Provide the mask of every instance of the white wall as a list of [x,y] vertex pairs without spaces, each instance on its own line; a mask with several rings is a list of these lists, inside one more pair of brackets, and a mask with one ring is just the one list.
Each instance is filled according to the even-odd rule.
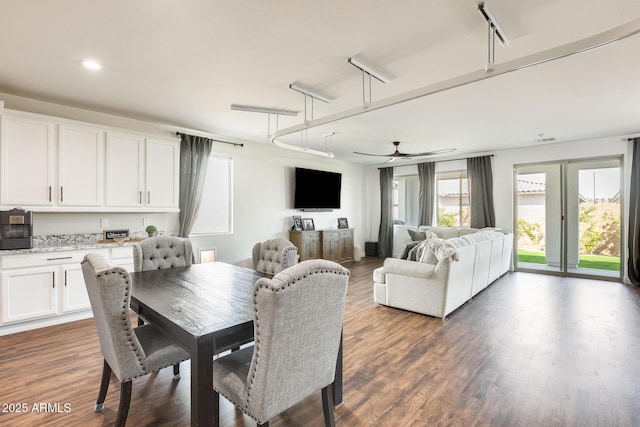
[[[315,229],[337,228],[337,217],[347,217],[350,227],[355,229],[355,242],[364,252],[365,230],[369,228],[366,210],[366,167],[330,159],[283,150],[267,144],[247,144],[242,148],[236,148],[223,144],[216,144],[214,152],[233,157],[234,190],[233,234],[225,235],[191,236],[196,251],[200,248],[215,247],[218,260],[249,266],[251,262],[251,251],[254,244],[274,237],[288,238],[288,231],[292,228],[292,215],[300,215],[304,218],[314,218]],[[293,209],[294,167],[301,167],[342,173],[342,187],[341,208],[328,212],[304,212]]]
[[[233,199],[234,203],[234,233],[226,235],[198,236],[192,238],[195,252],[201,247],[217,247],[217,260],[245,265],[249,265],[252,247],[256,242],[279,236],[287,238],[294,214],[314,218],[316,229],[327,228],[337,228],[337,217],[347,217],[350,227],[355,229],[355,242],[364,253],[364,241],[369,239],[367,233],[371,216],[367,209],[367,196],[368,192],[365,167],[316,156],[293,152],[277,148],[268,143],[265,138],[264,143],[245,142],[242,148],[220,143],[214,145],[214,152],[233,157],[234,179]],[[160,229],[174,234],[178,229],[178,213],[35,213],[34,218],[34,235],[89,233],[101,233],[100,218],[109,219],[109,228],[127,228],[132,231],[144,231],[142,219],[146,218]],[[156,123],[92,111],[0,93],[0,100],[5,101],[5,108],[49,115],[134,130],[164,137],[175,137],[175,132],[190,130],[164,123]],[[330,212],[303,212],[293,209],[293,175],[295,166],[342,173],[342,188],[341,209]]]

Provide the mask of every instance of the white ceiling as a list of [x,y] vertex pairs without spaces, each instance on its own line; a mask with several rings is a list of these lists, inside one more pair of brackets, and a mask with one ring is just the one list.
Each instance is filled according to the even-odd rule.
[[[219,0],[0,0],[0,92],[29,97],[103,112],[172,124],[179,128],[210,133],[228,138],[269,144],[268,131],[275,132],[276,120],[264,114],[230,110],[232,104],[301,111],[296,117],[279,116],[278,130],[304,122],[304,96],[287,87],[295,82],[334,99],[331,103],[313,102],[315,119],[362,106],[362,74],[346,60],[355,56],[390,77],[388,85],[372,81],[373,102],[485,68],[488,53],[487,26],[474,0],[326,0],[322,1],[264,0],[223,1]],[[379,165],[387,159],[355,155],[351,152],[392,153],[394,140],[401,141],[400,152],[422,152],[455,147],[457,151],[443,158],[537,144],[536,139],[553,137],[560,142],[600,137],[637,134],[640,129],[640,33],[613,44],[578,55],[535,66],[309,130],[306,138],[309,147],[324,150],[329,139],[322,136],[334,131],[330,149],[340,160]],[[511,42],[508,46],[496,44],[494,61],[498,64],[579,40],[640,18],[640,0],[486,0]],[[80,66],[85,58],[96,58],[104,68],[95,73]],[[285,141],[301,144],[301,136],[283,137]],[[307,119],[312,119],[308,103]]]

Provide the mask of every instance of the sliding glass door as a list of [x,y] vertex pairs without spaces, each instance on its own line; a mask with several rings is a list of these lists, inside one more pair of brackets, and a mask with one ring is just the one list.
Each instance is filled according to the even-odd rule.
[[516,249],[516,269],[520,270],[550,272],[555,274],[620,278],[621,240],[621,193],[622,171],[620,158],[597,159],[516,166],[514,175],[515,227],[518,234]]

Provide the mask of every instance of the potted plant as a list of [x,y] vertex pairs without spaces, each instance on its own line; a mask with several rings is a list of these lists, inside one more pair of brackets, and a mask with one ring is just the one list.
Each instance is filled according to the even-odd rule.
[[147,233],[149,237],[153,237],[157,235],[157,230],[156,226],[152,225],[148,225],[145,230]]

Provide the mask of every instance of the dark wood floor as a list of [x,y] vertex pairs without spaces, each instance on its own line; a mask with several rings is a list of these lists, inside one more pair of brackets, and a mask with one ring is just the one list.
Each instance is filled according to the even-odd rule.
[[[373,304],[371,271],[382,261],[364,258],[362,262],[345,265],[352,271],[344,327],[344,403],[336,409],[336,424],[349,426],[640,426],[640,291],[618,283],[563,278],[510,272],[455,312],[445,321]],[[102,361],[92,318],[87,320],[0,338],[0,426],[97,426],[114,424],[119,388],[117,382],[112,382],[103,414],[92,411],[99,385]],[[134,380],[129,426],[187,426],[189,422],[189,363],[182,363],[182,380],[172,381],[172,369]],[[321,400],[319,392],[272,421],[273,427],[323,426]],[[255,425],[229,404],[221,404],[222,426],[248,426]],[[28,413],[7,413],[9,405],[26,403]]]

